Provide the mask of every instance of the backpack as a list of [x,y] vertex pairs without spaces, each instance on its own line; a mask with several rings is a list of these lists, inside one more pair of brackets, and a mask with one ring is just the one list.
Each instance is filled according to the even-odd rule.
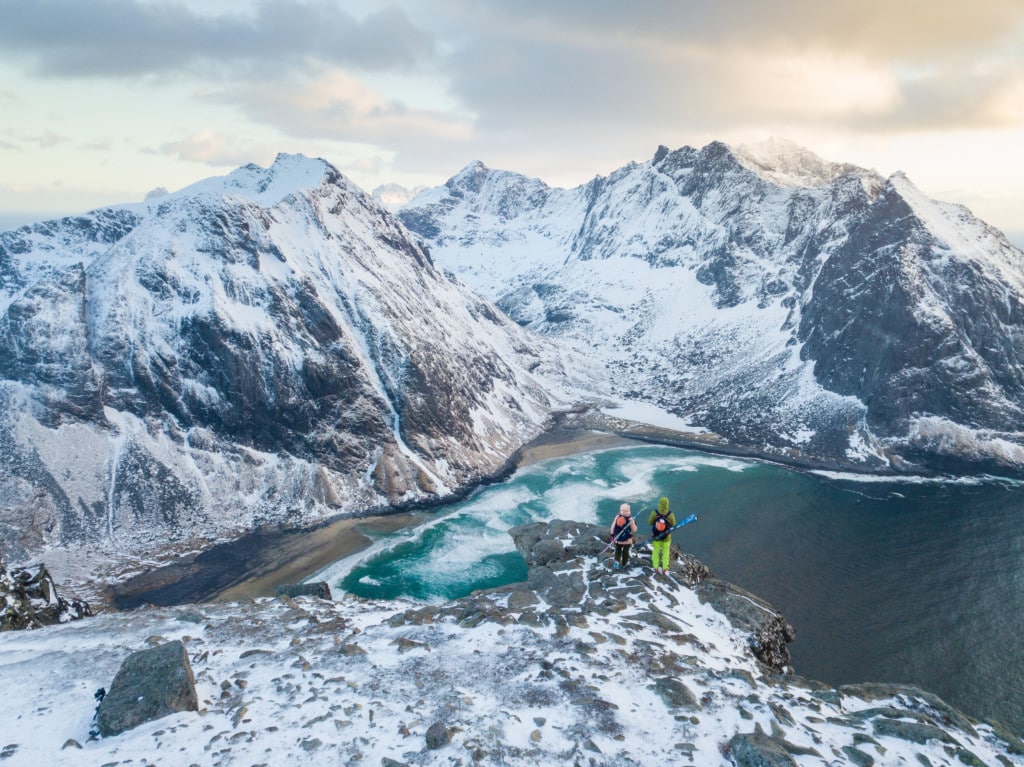
[[668,516],[659,514],[656,517],[651,527],[652,540],[664,540],[670,527]]
[[631,520],[620,514],[616,518],[614,522],[614,531],[612,537],[614,542],[620,542],[631,537],[622,533],[629,528]]

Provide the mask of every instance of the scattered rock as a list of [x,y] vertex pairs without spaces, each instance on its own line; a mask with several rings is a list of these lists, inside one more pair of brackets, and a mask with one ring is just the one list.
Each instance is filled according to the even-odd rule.
[[760,731],[753,733],[735,735],[729,742],[729,753],[736,767],[797,767],[797,763],[793,759],[782,744]]
[[100,734],[105,737],[119,734],[140,724],[182,711],[198,711],[198,703],[193,675],[186,650],[182,642],[174,641],[157,647],[132,653],[123,663],[116,675],[109,691],[103,698],[97,710],[97,723]]
[[451,740],[451,734],[447,727],[441,722],[434,722],[427,730],[425,735],[426,745],[428,749],[435,750],[439,749],[447,745]]
[[275,590],[275,595],[293,598],[305,596],[319,598],[327,600],[332,600],[332,594],[328,583],[324,581],[312,583],[288,584],[279,585]]
[[654,687],[655,692],[659,695],[668,707],[672,709],[683,709],[689,711],[699,710],[699,703],[691,691],[681,682],[674,678],[664,677],[656,681]]

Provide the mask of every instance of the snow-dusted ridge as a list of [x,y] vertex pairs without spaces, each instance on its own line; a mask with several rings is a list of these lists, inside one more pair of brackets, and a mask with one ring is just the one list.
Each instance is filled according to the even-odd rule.
[[973,217],[965,207],[932,201],[899,172],[888,179],[856,166],[826,161],[792,143],[776,140],[735,150],[717,141],[701,149],[660,147],[649,162],[631,164],[572,190],[550,188],[538,180],[472,163],[439,188],[422,192],[398,213],[401,220],[428,243],[436,261],[488,297],[524,326],[582,350],[619,396],[655,405],[744,447],[795,462],[856,471],[986,471],[1019,475],[1024,469],[1018,449],[1024,445],[1024,258],[1001,233]]
[[[677,562],[671,575],[652,577],[646,567],[618,573],[593,555],[603,544],[603,530],[555,521],[512,531],[531,566],[531,580],[438,606],[344,598],[336,603],[305,598],[141,609],[29,632],[0,633],[0,669],[7,693],[0,701],[0,722],[17,723],[4,737],[5,764],[15,767],[80,760],[95,764],[143,760],[152,765],[221,764],[507,765],[570,764],[630,767],[667,763],[721,767],[759,765],[1024,765],[1024,743],[999,727],[970,720],[932,695],[904,686],[852,685],[837,689],[767,667],[754,653],[784,621],[760,598],[712,578],[693,560]],[[128,653],[172,640],[184,642],[195,675],[200,711],[175,714],[99,740],[88,740],[97,688],[107,687]],[[428,749],[426,734],[435,724],[451,742]]]
[[511,322],[481,298],[444,274],[390,215],[325,161],[283,154],[267,169],[253,165],[132,206],[108,209],[0,233],[0,457],[7,469],[0,481],[0,516],[7,529],[3,553],[16,562],[49,545],[88,545],[117,558],[147,555],[167,545],[189,549],[263,525],[310,525],[333,516],[396,504],[435,501],[500,470],[518,447],[540,431],[551,410],[567,398],[545,373],[560,375],[562,353]]

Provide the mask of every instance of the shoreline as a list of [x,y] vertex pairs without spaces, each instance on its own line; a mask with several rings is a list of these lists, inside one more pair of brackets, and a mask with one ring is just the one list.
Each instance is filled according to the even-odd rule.
[[[837,462],[768,455],[758,451],[732,445],[715,433],[687,433],[643,423],[620,419],[587,409],[556,413],[548,428],[513,454],[502,469],[440,502],[421,502],[398,508],[336,518],[314,528],[289,531],[274,530],[258,531],[233,541],[217,544],[203,551],[122,581],[111,588],[113,608],[123,610],[146,604],[168,605],[175,604],[239,600],[273,595],[278,585],[299,583],[334,562],[365,550],[374,542],[373,534],[391,532],[423,523],[434,510],[460,500],[489,485],[502,482],[518,470],[549,459],[618,447],[660,445],[772,464],[800,472],[855,470]],[[898,472],[866,472],[862,466],[857,473],[898,478]]]
[[[278,585],[299,583],[332,563],[365,550],[373,543],[375,535],[413,527],[426,521],[434,509],[451,504],[456,499],[448,498],[441,503],[398,509],[390,513],[342,517],[315,528],[296,531],[270,531],[256,532],[234,541],[217,544],[206,550],[129,578],[111,588],[111,608],[126,611],[145,604],[167,605],[222,601],[236,601],[273,595]],[[467,489],[464,498],[478,489],[504,480],[518,469],[557,457],[642,443],[621,435],[584,428],[557,426],[541,434],[513,455],[504,469],[488,480]]]

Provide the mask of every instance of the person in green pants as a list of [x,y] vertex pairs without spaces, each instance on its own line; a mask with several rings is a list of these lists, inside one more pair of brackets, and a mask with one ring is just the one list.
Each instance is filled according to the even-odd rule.
[[670,557],[671,535],[668,531],[676,524],[675,516],[669,509],[669,501],[667,497],[663,497],[659,499],[657,510],[651,512],[648,522],[651,527],[652,564],[656,573],[667,573],[670,567]]

